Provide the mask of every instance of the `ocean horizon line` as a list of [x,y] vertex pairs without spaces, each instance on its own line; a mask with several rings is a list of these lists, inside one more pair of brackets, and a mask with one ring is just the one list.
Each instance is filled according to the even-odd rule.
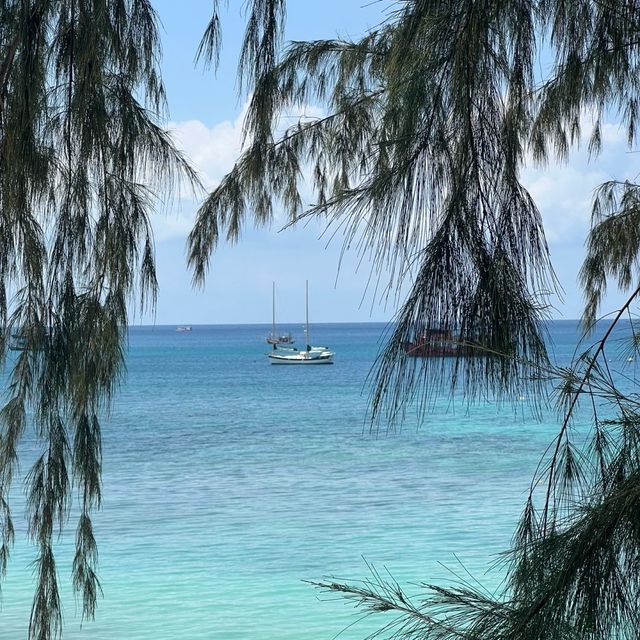
[[[164,322],[162,323],[129,324],[127,328],[164,328],[189,327],[271,327],[273,323],[267,322],[222,322],[218,323],[214,322],[208,323],[186,322]],[[379,325],[384,326],[394,324],[393,320],[384,321],[380,320],[376,321],[350,321],[314,321],[313,326],[321,326],[356,325]],[[575,323],[581,320],[578,318],[550,318],[543,322],[560,322]],[[280,327],[284,326],[305,325],[303,320],[295,321],[278,321],[277,326]],[[600,322],[607,322],[610,320],[606,318],[597,321]]]

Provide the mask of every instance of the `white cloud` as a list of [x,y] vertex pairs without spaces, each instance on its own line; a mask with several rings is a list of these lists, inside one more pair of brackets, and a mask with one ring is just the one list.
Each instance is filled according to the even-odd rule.
[[522,180],[541,212],[547,238],[551,242],[575,241],[577,235],[584,235],[589,225],[593,190],[608,177],[605,173],[593,170],[584,171],[568,164],[563,166],[556,165],[543,169],[528,169],[523,172]]
[[[581,119],[582,138],[580,147],[572,151],[567,162],[552,162],[542,169],[529,162],[522,174],[522,179],[541,211],[548,239],[552,243],[572,242],[586,235],[589,225],[593,191],[601,183],[610,179],[633,179],[640,171],[640,158],[627,152],[625,128],[613,122],[603,123],[601,133],[603,148],[602,154],[589,161],[588,142],[593,124],[593,117],[586,112]],[[199,174],[207,192],[211,191],[230,170],[242,151],[243,124],[248,106],[247,102],[234,120],[226,120],[210,127],[198,120],[171,122],[168,127],[179,149],[185,153]],[[173,203],[169,214],[155,217],[154,228],[157,241],[186,236],[192,228],[199,202],[188,194]],[[323,113],[319,108],[309,107],[282,119],[281,130],[301,119],[322,117]],[[303,189],[306,200],[312,200],[311,187],[307,184]],[[284,217],[276,216],[276,225],[284,224]]]
[[627,134],[622,124],[604,123],[601,128],[601,137],[603,145],[613,144],[620,145],[626,145],[627,138]]
[[[199,120],[191,120],[179,122],[170,122],[167,127],[178,149],[184,153],[198,173],[207,193],[213,190],[232,168],[242,151],[243,125],[248,106],[248,101],[234,120],[226,120],[210,127]],[[188,188],[183,188],[181,197],[172,203],[168,214],[155,217],[153,223],[156,240],[161,241],[172,238],[187,236],[194,223],[197,209],[201,202],[193,198]],[[282,117],[280,132],[298,122],[313,118],[322,117],[323,113],[318,107],[307,107]],[[282,217],[276,216],[276,224],[283,224],[287,221]]]
[[[640,170],[640,156],[629,151],[625,128],[616,122],[603,123],[601,128],[602,150],[598,156],[589,159],[588,143],[592,130],[593,120],[588,113],[581,118],[581,144],[571,152],[566,162],[551,162],[545,167],[538,167],[530,160],[524,168],[521,178],[540,209],[554,267],[564,292],[562,300],[552,297],[557,310],[553,312],[554,317],[576,318],[581,315],[583,308],[582,292],[577,279],[579,269],[585,255],[583,246],[590,227],[592,203],[594,191],[599,185],[608,180],[636,180]],[[620,295],[613,289],[608,295],[603,308],[618,308]]]
[[628,151],[625,128],[617,123],[603,123],[601,128],[602,154],[589,159],[588,142],[593,128],[593,118],[585,113],[581,119],[581,144],[571,152],[566,162],[551,161],[547,167],[536,167],[531,159],[522,173],[522,180],[541,211],[547,238],[552,243],[566,243],[584,239],[589,228],[594,190],[603,182],[614,179],[635,179],[640,171],[640,158]]
[[244,108],[240,115],[233,121],[228,120],[217,124],[210,128],[198,120],[170,123],[168,127],[178,148],[184,152],[198,172],[207,191],[213,189],[233,166],[241,151],[242,128],[245,112]]
[[187,158],[197,172],[205,190],[199,198],[193,194],[191,188],[185,184],[181,185],[178,196],[169,202],[164,213],[156,215],[152,222],[156,241],[160,242],[175,238],[186,238],[194,224],[197,210],[207,193],[211,191],[230,170],[241,151],[242,128],[245,112],[244,108],[235,120],[227,120],[210,127],[198,120],[191,120],[180,122],[171,122],[166,126],[176,146]]

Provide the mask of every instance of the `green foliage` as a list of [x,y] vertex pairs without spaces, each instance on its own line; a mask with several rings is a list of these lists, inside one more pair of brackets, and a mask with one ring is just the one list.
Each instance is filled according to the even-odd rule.
[[[438,361],[404,358],[402,346],[422,327],[455,328],[463,344],[482,344],[488,355],[481,359],[458,359],[452,379],[469,390],[487,388],[512,391],[523,385],[528,367],[546,365],[542,326],[546,293],[555,286],[538,210],[517,178],[533,123],[533,60],[536,23],[526,3],[482,3],[402,2],[390,19],[358,41],[292,42],[276,63],[253,69],[254,82],[246,124],[247,150],[202,206],[190,238],[189,260],[196,284],[204,280],[210,255],[221,236],[236,241],[248,216],[263,225],[272,221],[274,206],[284,207],[292,222],[307,216],[322,216],[345,236],[345,246],[354,246],[372,258],[376,273],[391,272],[391,289],[411,279],[412,289],[396,320],[396,328],[380,360],[372,406],[374,419],[385,413],[392,420],[400,415],[406,403],[441,366]],[[290,111],[302,111],[307,104],[323,104],[327,116],[304,120],[281,133],[281,116]],[[305,209],[300,192],[305,180],[312,180],[317,202]],[[270,50],[276,39],[265,31],[251,50],[256,52],[264,41]],[[256,58],[246,54],[241,62],[253,65]]]
[[[609,280],[631,293],[600,340],[576,357],[570,369],[556,369],[547,359],[543,329],[547,295],[555,286],[538,210],[518,177],[527,157],[543,164],[553,157],[566,159],[571,148],[580,142],[585,114],[593,120],[588,152],[595,158],[602,148],[602,118],[613,114],[625,125],[629,146],[637,145],[640,90],[640,8],[635,0],[397,0],[379,26],[357,41],[339,40],[291,43],[274,58],[283,4],[265,1],[258,3],[270,26],[251,30],[253,41],[241,61],[252,92],[245,126],[246,148],[234,167],[202,205],[189,240],[189,261],[197,284],[205,279],[211,254],[222,237],[236,242],[248,217],[260,224],[271,223],[275,207],[284,208],[291,223],[316,215],[344,234],[345,244],[372,258],[376,275],[392,274],[385,296],[407,281],[411,287],[374,373],[373,418],[400,419],[410,399],[424,409],[430,393],[450,384],[471,394],[520,396],[523,386],[533,384],[534,398],[551,381],[562,426],[539,464],[510,550],[504,557],[507,578],[501,591],[488,595],[473,582],[449,589],[427,584],[420,600],[408,596],[395,581],[372,571],[372,579],[350,584],[328,580],[317,586],[351,599],[364,615],[384,615],[386,621],[372,637],[487,640],[611,639],[637,637],[640,596],[640,437],[640,408],[637,393],[623,394],[608,364],[611,336],[640,295],[639,184],[614,181],[603,184],[594,197],[593,224],[580,277],[586,296],[584,331],[593,329]],[[485,355],[447,359],[406,357],[404,345],[430,326],[457,331],[461,345]],[[323,106],[325,114],[283,130],[281,117],[311,104]],[[591,417],[591,430],[573,429],[578,407]],[[304,205],[300,191],[306,179],[314,186],[315,204]],[[633,337],[625,349],[631,357],[638,355],[639,335],[632,323]],[[256,65],[262,43],[269,53]]]
[[[602,147],[601,122],[605,113],[616,113],[624,122],[630,146],[636,144],[640,74],[640,9],[634,0],[398,0],[379,26],[360,39],[292,43],[282,50],[285,0],[251,0],[238,78],[251,95],[245,130],[246,151],[201,208],[189,241],[189,262],[197,284],[205,279],[211,254],[221,237],[236,241],[248,219],[268,225],[276,207],[283,207],[291,222],[317,215],[345,236],[345,244],[372,258],[375,275],[392,274],[385,296],[407,284],[411,287],[375,373],[373,418],[399,419],[410,398],[423,402],[447,380],[469,393],[521,395],[523,386],[555,380],[562,425],[534,479],[507,563],[508,580],[502,594],[488,595],[471,585],[450,589],[432,586],[423,600],[415,604],[396,583],[378,576],[357,586],[329,582],[320,586],[355,599],[368,613],[397,615],[380,633],[395,637],[454,638],[604,638],[636,636],[639,597],[639,398],[620,393],[605,357],[610,331],[567,370],[555,370],[547,359],[543,329],[547,294],[556,287],[538,211],[518,176],[526,158],[564,157],[579,140],[581,118],[586,111],[595,120],[589,148],[594,157]],[[72,514],[72,495],[79,495],[73,586],[81,598],[83,617],[93,617],[100,587],[91,514],[101,503],[101,417],[108,408],[124,372],[123,347],[131,302],[153,307],[157,289],[150,221],[160,190],[198,180],[158,122],[164,106],[155,15],[150,0],[0,0],[0,358],[8,367],[8,397],[0,412],[0,573],[4,573],[15,532],[7,496],[17,471],[19,442],[31,428],[42,449],[27,475],[29,535],[38,549],[29,638],[43,640],[62,634],[61,606],[53,544]],[[603,185],[594,200],[594,223],[581,276],[587,297],[584,324],[593,325],[609,278],[632,293],[611,326],[623,318],[638,295],[638,184],[613,182]],[[455,330],[462,345],[484,352],[482,358],[408,359],[402,345],[428,326]],[[215,9],[196,56],[215,63],[221,25]],[[586,444],[576,441],[571,422],[583,397],[591,408],[593,427]],[[325,114],[283,129],[281,117],[311,104],[323,107]],[[543,48],[554,58],[544,79],[534,74]],[[315,203],[306,206],[300,193],[305,179],[315,188]],[[635,336],[628,349],[637,354],[640,341]]]
[[0,329],[2,334],[0,357],[8,367],[8,398],[0,413],[0,572],[4,574],[15,533],[7,497],[18,468],[18,447],[26,429],[32,429],[42,450],[26,477],[29,535],[39,551],[35,563],[36,586],[28,637],[42,640],[62,634],[61,607],[53,542],[69,521],[74,493],[79,496],[73,585],[81,600],[83,617],[93,618],[100,586],[97,574],[98,553],[90,516],[101,500],[101,443],[100,416],[107,410],[124,372],[123,350],[131,304],[137,298],[142,308],[154,304],[157,288],[150,221],[159,190],[175,188],[179,179],[197,183],[194,174],[157,121],[164,108],[164,91],[158,69],[159,45],[155,12],[147,0],[3,0],[0,4]]

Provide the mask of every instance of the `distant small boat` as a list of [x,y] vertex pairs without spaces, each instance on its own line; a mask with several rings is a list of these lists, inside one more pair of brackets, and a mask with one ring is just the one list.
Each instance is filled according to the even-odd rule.
[[191,332],[192,330],[192,326],[179,326],[176,328],[176,332]]
[[296,343],[291,333],[278,335],[276,330],[275,307],[275,282],[273,282],[272,291],[272,330],[266,339],[266,343],[273,345],[290,345]]
[[271,333],[266,339],[266,343],[274,345],[285,345],[294,344],[295,341],[291,333],[283,334],[279,336],[275,336]]
[[325,347],[312,347],[310,344],[308,314],[308,280],[305,289],[306,312],[305,335],[307,345],[306,349],[302,350],[287,347],[283,348],[279,348],[275,343],[273,346],[273,351],[267,355],[273,365],[310,365],[333,364],[333,359],[334,353]]

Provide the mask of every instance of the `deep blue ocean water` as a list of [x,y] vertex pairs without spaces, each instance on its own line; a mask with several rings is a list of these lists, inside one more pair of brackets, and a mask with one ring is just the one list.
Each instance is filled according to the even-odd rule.
[[[80,609],[70,589],[70,570],[75,522],[58,545],[66,639],[191,639],[330,640],[361,616],[352,605],[318,592],[306,582],[330,576],[354,580],[369,577],[368,563],[402,583],[410,594],[420,594],[419,583],[451,584],[468,572],[492,590],[501,582],[500,569],[488,570],[509,543],[537,462],[559,426],[552,413],[540,421],[532,417],[526,397],[504,406],[488,402],[470,407],[443,397],[420,427],[412,412],[400,432],[371,434],[364,419],[368,402],[365,381],[379,348],[384,325],[375,324],[314,325],[313,343],[329,345],[336,353],[335,365],[323,367],[276,367],[265,360],[267,326],[195,326],[191,333],[177,333],[174,327],[137,327],[131,328],[127,376],[109,419],[104,424],[104,505],[94,519],[100,554],[100,576],[104,593],[94,621],[81,624]],[[19,520],[16,544],[2,592],[0,630],[3,638],[26,639],[33,588],[32,565],[36,550],[25,541],[25,524]],[[567,363],[578,339],[575,321],[549,323],[556,359]],[[345,630],[342,639],[362,638],[388,620],[381,616]],[[20,516],[21,485],[17,486],[14,508]],[[290,327],[302,338],[301,328]]]

